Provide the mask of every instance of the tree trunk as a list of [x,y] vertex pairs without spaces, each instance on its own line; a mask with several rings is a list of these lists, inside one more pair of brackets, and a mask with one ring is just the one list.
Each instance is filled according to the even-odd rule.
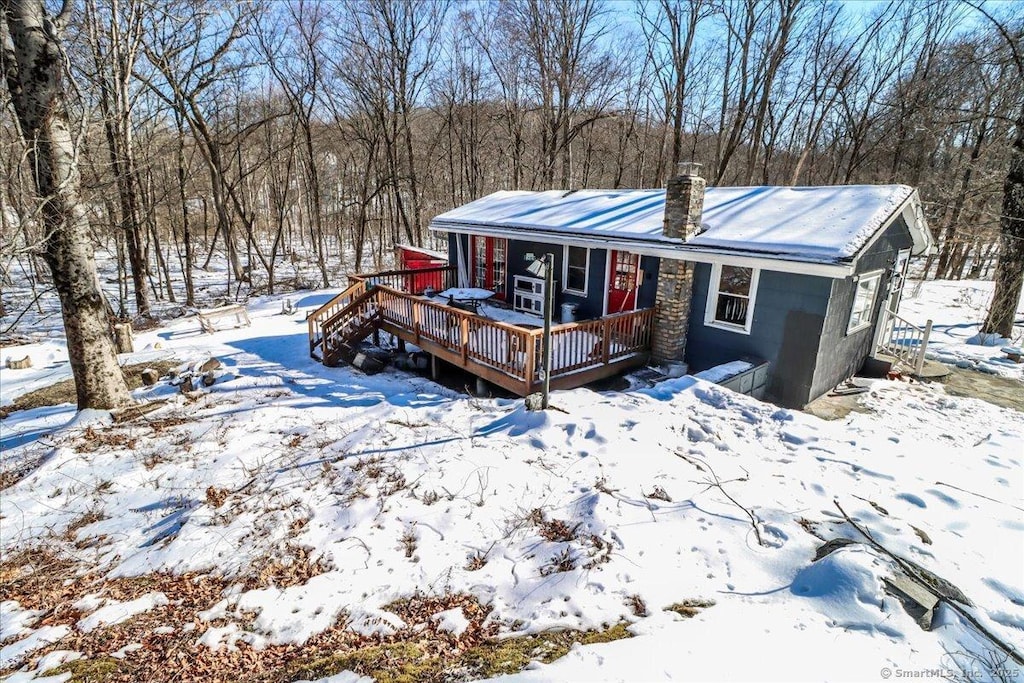
[[1000,251],[996,265],[994,295],[984,324],[981,331],[985,333],[996,333],[1003,337],[1012,337],[1016,311],[1021,297],[1021,290],[1024,285],[1024,110],[1022,110],[1016,124],[1016,136],[1012,147],[1009,168],[1003,186],[1003,198],[1000,222]]
[[1,13],[2,66],[22,132],[28,146],[29,162],[37,192],[42,202],[42,218],[46,233],[44,258],[52,273],[55,288],[60,298],[70,362],[75,382],[78,409],[113,409],[130,403],[131,399],[114,350],[107,319],[107,305],[100,287],[86,213],[79,194],[80,181],[75,146],[65,102],[62,78],[65,60],[60,43],[61,28],[68,18],[64,14],[74,6],[69,3],[58,17],[45,17],[42,2],[30,0],[7,0]]
[[194,251],[192,243],[190,220],[186,187],[186,169],[184,153],[184,122],[180,111],[175,111],[175,115],[177,138],[176,155],[179,196],[181,205],[184,249],[185,254],[183,272],[186,294],[186,306],[191,307],[195,306],[195,295],[192,271],[194,260]]

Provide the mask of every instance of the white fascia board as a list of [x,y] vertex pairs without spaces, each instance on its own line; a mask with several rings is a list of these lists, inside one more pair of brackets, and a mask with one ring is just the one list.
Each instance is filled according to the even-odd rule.
[[913,256],[927,255],[934,247],[930,231],[927,226],[918,192],[916,188],[911,193],[857,252],[856,258],[871,248],[881,237],[895,221],[897,217],[902,215],[910,233],[913,243],[911,252]]
[[832,278],[844,278],[854,274],[854,263],[826,263],[775,258],[768,256],[719,251],[703,248],[692,248],[646,241],[537,231],[532,231],[475,224],[471,225],[434,222],[429,225],[430,231],[495,237],[592,248],[621,250],[648,256],[701,263],[733,265],[767,270]]
[[934,241],[926,220],[921,200],[917,189],[915,187],[910,200],[903,206],[903,213],[905,221],[910,228],[914,244],[912,255],[924,255],[933,253],[938,249]]

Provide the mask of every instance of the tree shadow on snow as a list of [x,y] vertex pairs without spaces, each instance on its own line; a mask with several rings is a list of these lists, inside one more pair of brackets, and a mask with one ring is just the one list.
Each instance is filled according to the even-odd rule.
[[[26,445],[60,430],[76,419],[76,412],[73,404],[53,405],[19,411],[4,419],[0,427],[0,452]],[[46,419],[61,414],[67,414],[67,419],[59,422],[54,422]],[[41,420],[46,421],[42,424],[30,424]]]
[[367,408],[386,403],[396,407],[411,408],[433,407],[460,398],[458,394],[427,380],[410,375],[396,376],[388,370],[378,375],[370,376],[350,367],[327,368],[308,355],[308,337],[304,324],[300,333],[233,340],[227,344],[241,353],[260,359],[261,363],[252,358],[221,357],[226,367],[237,366],[241,374],[252,378],[277,380],[262,386],[278,385],[310,400],[308,404],[289,404],[292,408],[333,406],[351,408]]

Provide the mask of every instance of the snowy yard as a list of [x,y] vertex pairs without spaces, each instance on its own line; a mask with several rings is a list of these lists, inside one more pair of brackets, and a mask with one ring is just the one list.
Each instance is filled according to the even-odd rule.
[[[281,316],[281,296],[249,303],[253,326],[205,335],[187,318],[139,335],[128,363],[224,361],[215,384],[185,396],[167,382],[134,393],[139,400],[166,399],[162,408],[116,424],[106,413],[75,416],[71,405],[15,411],[1,423],[0,502],[0,670],[13,683],[58,670],[48,681],[64,681],[94,665],[99,680],[296,680],[305,671],[288,667],[303,657],[351,649],[440,663],[441,681],[475,678],[462,653],[484,642],[558,630],[607,631],[623,623],[630,638],[576,646],[550,664],[534,663],[502,680],[881,680],[937,671],[957,680],[1024,680],[1023,669],[945,602],[927,632],[883,586],[896,564],[841,516],[841,507],[883,547],[957,586],[974,605],[961,608],[1006,646],[1024,652],[1024,414],[976,400],[946,396],[940,386],[877,381],[861,399],[868,412],[830,423],[741,396],[689,376],[626,393],[556,392],[557,411],[526,413],[520,400],[476,400],[394,370],[369,378],[350,368],[327,369],[307,357],[305,313],[330,298],[327,292],[295,296],[299,312]],[[907,317],[935,319],[934,351],[1001,367],[997,349],[963,344],[976,326],[975,283],[928,283],[903,305]],[[2,370],[1,404],[69,375],[59,338],[2,350],[5,357],[32,356],[32,370]],[[836,537],[858,541],[814,562],[816,548]],[[333,683],[359,677],[311,666]],[[362,658],[338,660],[363,673],[376,670]]]
[[1024,298],[1017,312],[1015,332],[1010,340],[992,339],[987,346],[979,343],[980,324],[984,319],[992,294],[992,283],[988,281],[966,280],[960,281],[909,282],[900,309],[900,314],[914,324],[922,325],[929,319],[933,319],[933,330],[926,357],[949,364],[1024,381],[1024,363],[1012,363],[1000,349],[1008,344],[1017,347],[1024,346]]

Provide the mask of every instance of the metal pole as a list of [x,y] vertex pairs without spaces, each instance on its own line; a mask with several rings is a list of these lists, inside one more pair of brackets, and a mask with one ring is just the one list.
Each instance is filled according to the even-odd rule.
[[551,362],[551,330],[553,299],[553,271],[554,257],[552,253],[547,253],[544,258],[545,264],[545,294],[543,340],[543,370],[542,395],[542,409],[549,409],[549,397]]

